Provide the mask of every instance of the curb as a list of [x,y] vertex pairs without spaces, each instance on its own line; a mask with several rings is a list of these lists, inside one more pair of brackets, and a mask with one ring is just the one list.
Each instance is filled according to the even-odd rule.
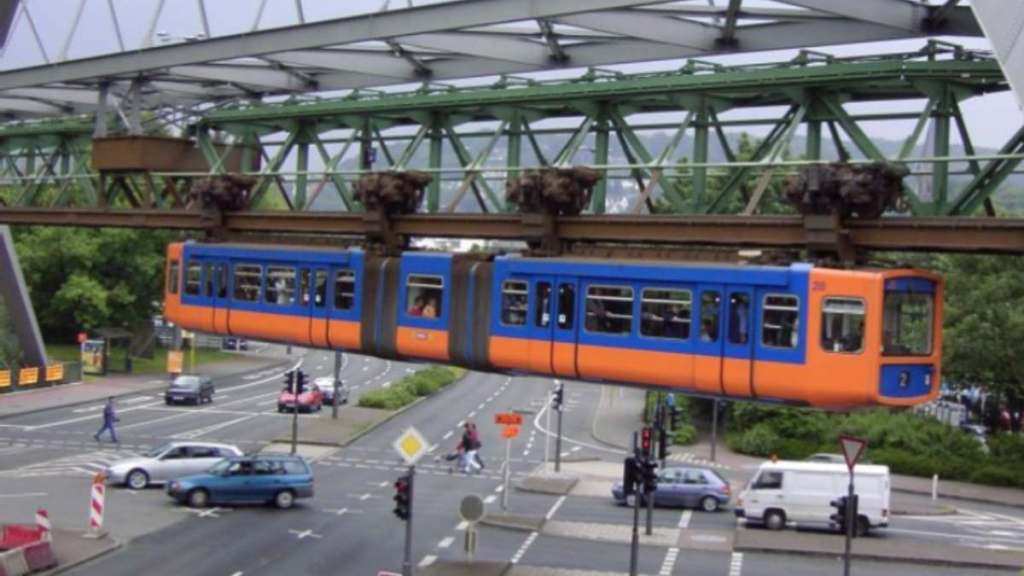
[[122,548],[125,542],[117,538],[111,537],[112,546],[96,554],[78,559],[68,563],[58,565],[58,566],[47,571],[41,572],[37,576],[52,576],[63,573],[77,567],[103,557]]
[[917,511],[910,510],[896,509],[891,510],[890,514],[894,516],[942,516],[955,515],[957,511],[954,507],[948,506],[944,506],[944,507],[937,509]]
[[[889,563],[922,564],[934,566],[945,566],[967,568],[1007,570],[1018,570],[1024,567],[1024,562],[1018,565],[965,561],[932,559],[924,558],[901,558],[889,556],[883,554],[861,553],[851,553],[851,559],[876,561]],[[741,552],[751,552],[784,555],[794,555],[835,558],[837,554],[829,551],[780,549],[764,546],[756,546],[734,545],[734,551]]]
[[[78,401],[41,408],[35,408],[28,410],[15,413],[0,415],[0,421],[43,412],[51,410],[77,407],[101,401],[107,397],[112,397],[116,399],[137,394],[148,392],[166,387],[168,383],[163,383],[159,385],[155,384],[134,390],[105,395],[104,397]],[[277,368],[280,365],[285,365],[290,364],[287,362],[280,362],[257,369],[248,370],[241,372],[221,375],[219,378],[235,377],[273,368]],[[77,383],[77,385],[83,385],[85,381]]]
[[533,516],[502,514],[486,515],[480,520],[480,524],[491,527],[530,532],[541,532],[546,520],[544,516]]
[[[1003,506],[1020,509],[1024,509],[1024,502],[1008,502],[1004,500],[958,495],[945,494],[941,492],[937,495],[942,499],[957,500],[967,502],[983,503],[990,504],[997,504]],[[930,490],[926,491],[892,487],[891,491],[906,494],[910,494],[920,496],[931,496]],[[985,487],[982,485],[975,485],[981,487]]]
[[612,389],[610,385],[604,384],[602,386],[600,399],[592,421],[591,432],[592,438],[599,443],[613,449],[629,451],[629,447],[615,443],[607,441],[598,434],[598,424],[601,418],[605,408],[605,397],[607,391]]

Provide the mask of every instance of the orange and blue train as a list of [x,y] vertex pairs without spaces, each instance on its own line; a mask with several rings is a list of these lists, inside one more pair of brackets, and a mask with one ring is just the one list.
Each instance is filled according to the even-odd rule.
[[938,275],[915,269],[831,269],[798,262],[787,266],[719,265],[652,261],[490,256],[410,251],[390,258],[352,249],[294,248],[184,242],[167,248],[165,316],[190,330],[395,358],[431,360],[486,371],[531,374],[650,387],[695,395],[755,400],[838,409],[873,406],[906,406],[934,400],[939,393],[943,283]]

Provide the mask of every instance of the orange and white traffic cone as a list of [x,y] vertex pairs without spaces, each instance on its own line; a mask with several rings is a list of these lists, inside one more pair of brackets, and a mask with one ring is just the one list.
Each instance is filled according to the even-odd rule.
[[88,538],[101,538],[107,534],[103,529],[104,508],[105,498],[105,476],[101,473],[97,473],[93,479],[90,499],[89,514],[89,527],[84,536]]

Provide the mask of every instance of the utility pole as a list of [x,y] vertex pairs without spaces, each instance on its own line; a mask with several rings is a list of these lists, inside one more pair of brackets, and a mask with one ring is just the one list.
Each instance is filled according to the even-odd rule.
[[402,571],[403,576],[413,576],[412,551],[414,487],[415,465],[410,465],[406,474],[398,478],[394,484],[396,491],[394,498],[396,505],[394,512],[397,517],[405,521],[405,538]]
[[629,572],[630,576],[637,576],[638,564],[639,532],[638,534],[639,516],[639,507],[640,499],[639,490],[637,485],[639,476],[637,469],[637,463],[640,457],[637,447],[637,433],[633,432],[633,458],[627,458],[624,464],[626,468],[623,489],[624,490],[628,501],[628,494],[632,493],[634,501],[633,504],[633,520],[631,538],[630,567]]
[[338,416],[339,396],[339,392],[341,387],[340,374],[342,359],[342,352],[336,350],[334,360],[334,368],[333,389],[334,393],[332,399],[332,419],[336,420]]
[[292,385],[293,407],[291,450],[291,454],[296,454],[297,450],[298,418],[299,402],[299,398],[305,387],[306,374],[301,370],[296,370],[288,382]]
[[557,386],[554,395],[554,406],[557,411],[557,431],[555,451],[555,473],[560,472],[561,449],[562,439],[562,411],[564,399],[564,384],[556,380]]
[[717,432],[718,426],[719,400],[720,399],[716,398],[713,400],[712,421],[712,432],[710,452],[710,459],[712,462],[716,462]]

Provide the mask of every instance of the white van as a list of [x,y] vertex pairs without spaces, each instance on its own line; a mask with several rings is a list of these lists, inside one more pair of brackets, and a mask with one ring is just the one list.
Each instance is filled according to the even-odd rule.
[[[735,515],[749,522],[761,523],[769,529],[778,530],[788,525],[799,526],[812,525],[836,527],[829,517],[836,511],[831,505],[832,501],[848,493],[849,473],[846,464],[779,461],[764,463],[740,494],[736,504]],[[866,534],[870,528],[888,527],[889,520],[891,480],[888,466],[879,465],[856,465],[854,490],[858,497],[858,516],[855,530],[858,535]]]

